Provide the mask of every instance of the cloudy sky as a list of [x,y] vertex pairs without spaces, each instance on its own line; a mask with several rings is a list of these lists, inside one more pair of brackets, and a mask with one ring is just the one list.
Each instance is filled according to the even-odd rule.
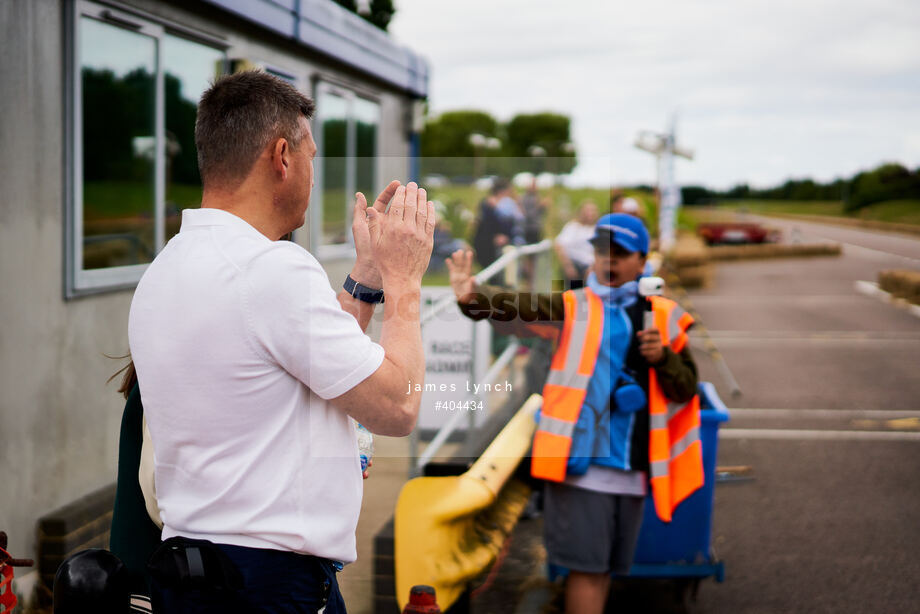
[[432,113],[462,108],[484,109],[504,121],[519,112],[550,110],[570,115],[581,164],[572,179],[582,184],[653,182],[655,169],[652,157],[631,147],[640,130],[663,130],[676,111],[678,143],[695,150],[695,160],[677,165],[678,181],[725,187],[744,181],[763,187],[793,177],[811,176],[825,181],[888,161],[920,166],[920,1],[916,0],[545,0],[394,0],[398,11],[389,30],[399,41],[427,57],[432,71],[429,100]]

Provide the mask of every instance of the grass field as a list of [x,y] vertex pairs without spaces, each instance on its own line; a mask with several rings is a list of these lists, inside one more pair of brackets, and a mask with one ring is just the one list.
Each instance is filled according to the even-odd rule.
[[[745,209],[750,212],[765,214],[775,213],[790,214],[818,215],[887,222],[920,225],[920,200],[894,200],[873,204],[853,213],[847,213],[842,202],[838,201],[773,201],[741,200],[719,203],[716,209],[736,210]],[[692,219],[693,207],[687,207]]]

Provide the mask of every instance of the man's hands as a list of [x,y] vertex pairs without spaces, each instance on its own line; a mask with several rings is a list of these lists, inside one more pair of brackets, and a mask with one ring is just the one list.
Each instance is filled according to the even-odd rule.
[[[368,249],[361,252],[359,258],[362,262],[375,263],[386,298],[379,342],[385,353],[383,362],[373,374],[330,402],[375,433],[390,436],[404,436],[410,433],[416,423],[421,397],[421,392],[406,392],[408,383],[424,382],[425,366],[421,330],[419,321],[421,281],[430,260],[435,222],[434,204],[427,200],[427,193],[413,182],[404,187],[394,182],[382,193],[374,207],[362,208],[360,200],[356,205],[356,217],[365,211]],[[356,248],[365,228],[359,219],[355,224]],[[387,195],[392,188],[393,192],[389,208],[385,211]]]
[[656,328],[650,328],[637,333],[640,342],[639,349],[640,353],[650,365],[654,366],[662,362],[664,358],[664,346],[662,345],[660,333]]
[[389,209],[386,213],[377,207],[380,198],[374,207],[366,208],[371,260],[377,264],[384,290],[390,285],[409,285],[417,289],[428,266],[433,244],[433,233],[436,220],[433,203],[427,200],[427,192],[412,181],[405,187],[394,181],[380,196],[384,196],[393,185],[397,183]]
[[[360,191],[357,195],[353,213],[352,229],[357,257],[354,269],[351,274],[352,278],[362,284],[375,289],[382,288],[382,280],[379,269],[375,263],[368,226],[368,205],[365,197]],[[377,197],[372,208],[380,214],[384,213],[389,202],[393,197],[400,186],[399,181],[393,180]]]
[[459,302],[464,303],[469,302],[471,296],[475,289],[475,281],[472,275],[472,266],[473,252],[470,250],[457,250],[448,258],[444,260],[449,271],[449,282]]

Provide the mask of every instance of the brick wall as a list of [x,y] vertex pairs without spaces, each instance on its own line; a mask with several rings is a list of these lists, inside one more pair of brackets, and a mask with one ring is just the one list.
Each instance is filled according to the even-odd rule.
[[55,573],[62,562],[69,556],[79,551],[90,548],[108,548],[115,494],[115,484],[110,484],[40,518],[38,525],[38,569],[42,583],[47,589],[52,590]]

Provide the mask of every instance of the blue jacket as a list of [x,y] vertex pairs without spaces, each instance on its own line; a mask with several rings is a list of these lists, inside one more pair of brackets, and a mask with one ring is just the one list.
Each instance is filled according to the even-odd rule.
[[635,423],[638,413],[617,411],[612,394],[624,366],[627,354],[634,335],[633,326],[625,310],[605,301],[604,306],[603,336],[594,373],[589,383],[585,400],[575,427],[567,470],[570,475],[584,474],[590,464],[626,470],[631,469],[631,445]]

